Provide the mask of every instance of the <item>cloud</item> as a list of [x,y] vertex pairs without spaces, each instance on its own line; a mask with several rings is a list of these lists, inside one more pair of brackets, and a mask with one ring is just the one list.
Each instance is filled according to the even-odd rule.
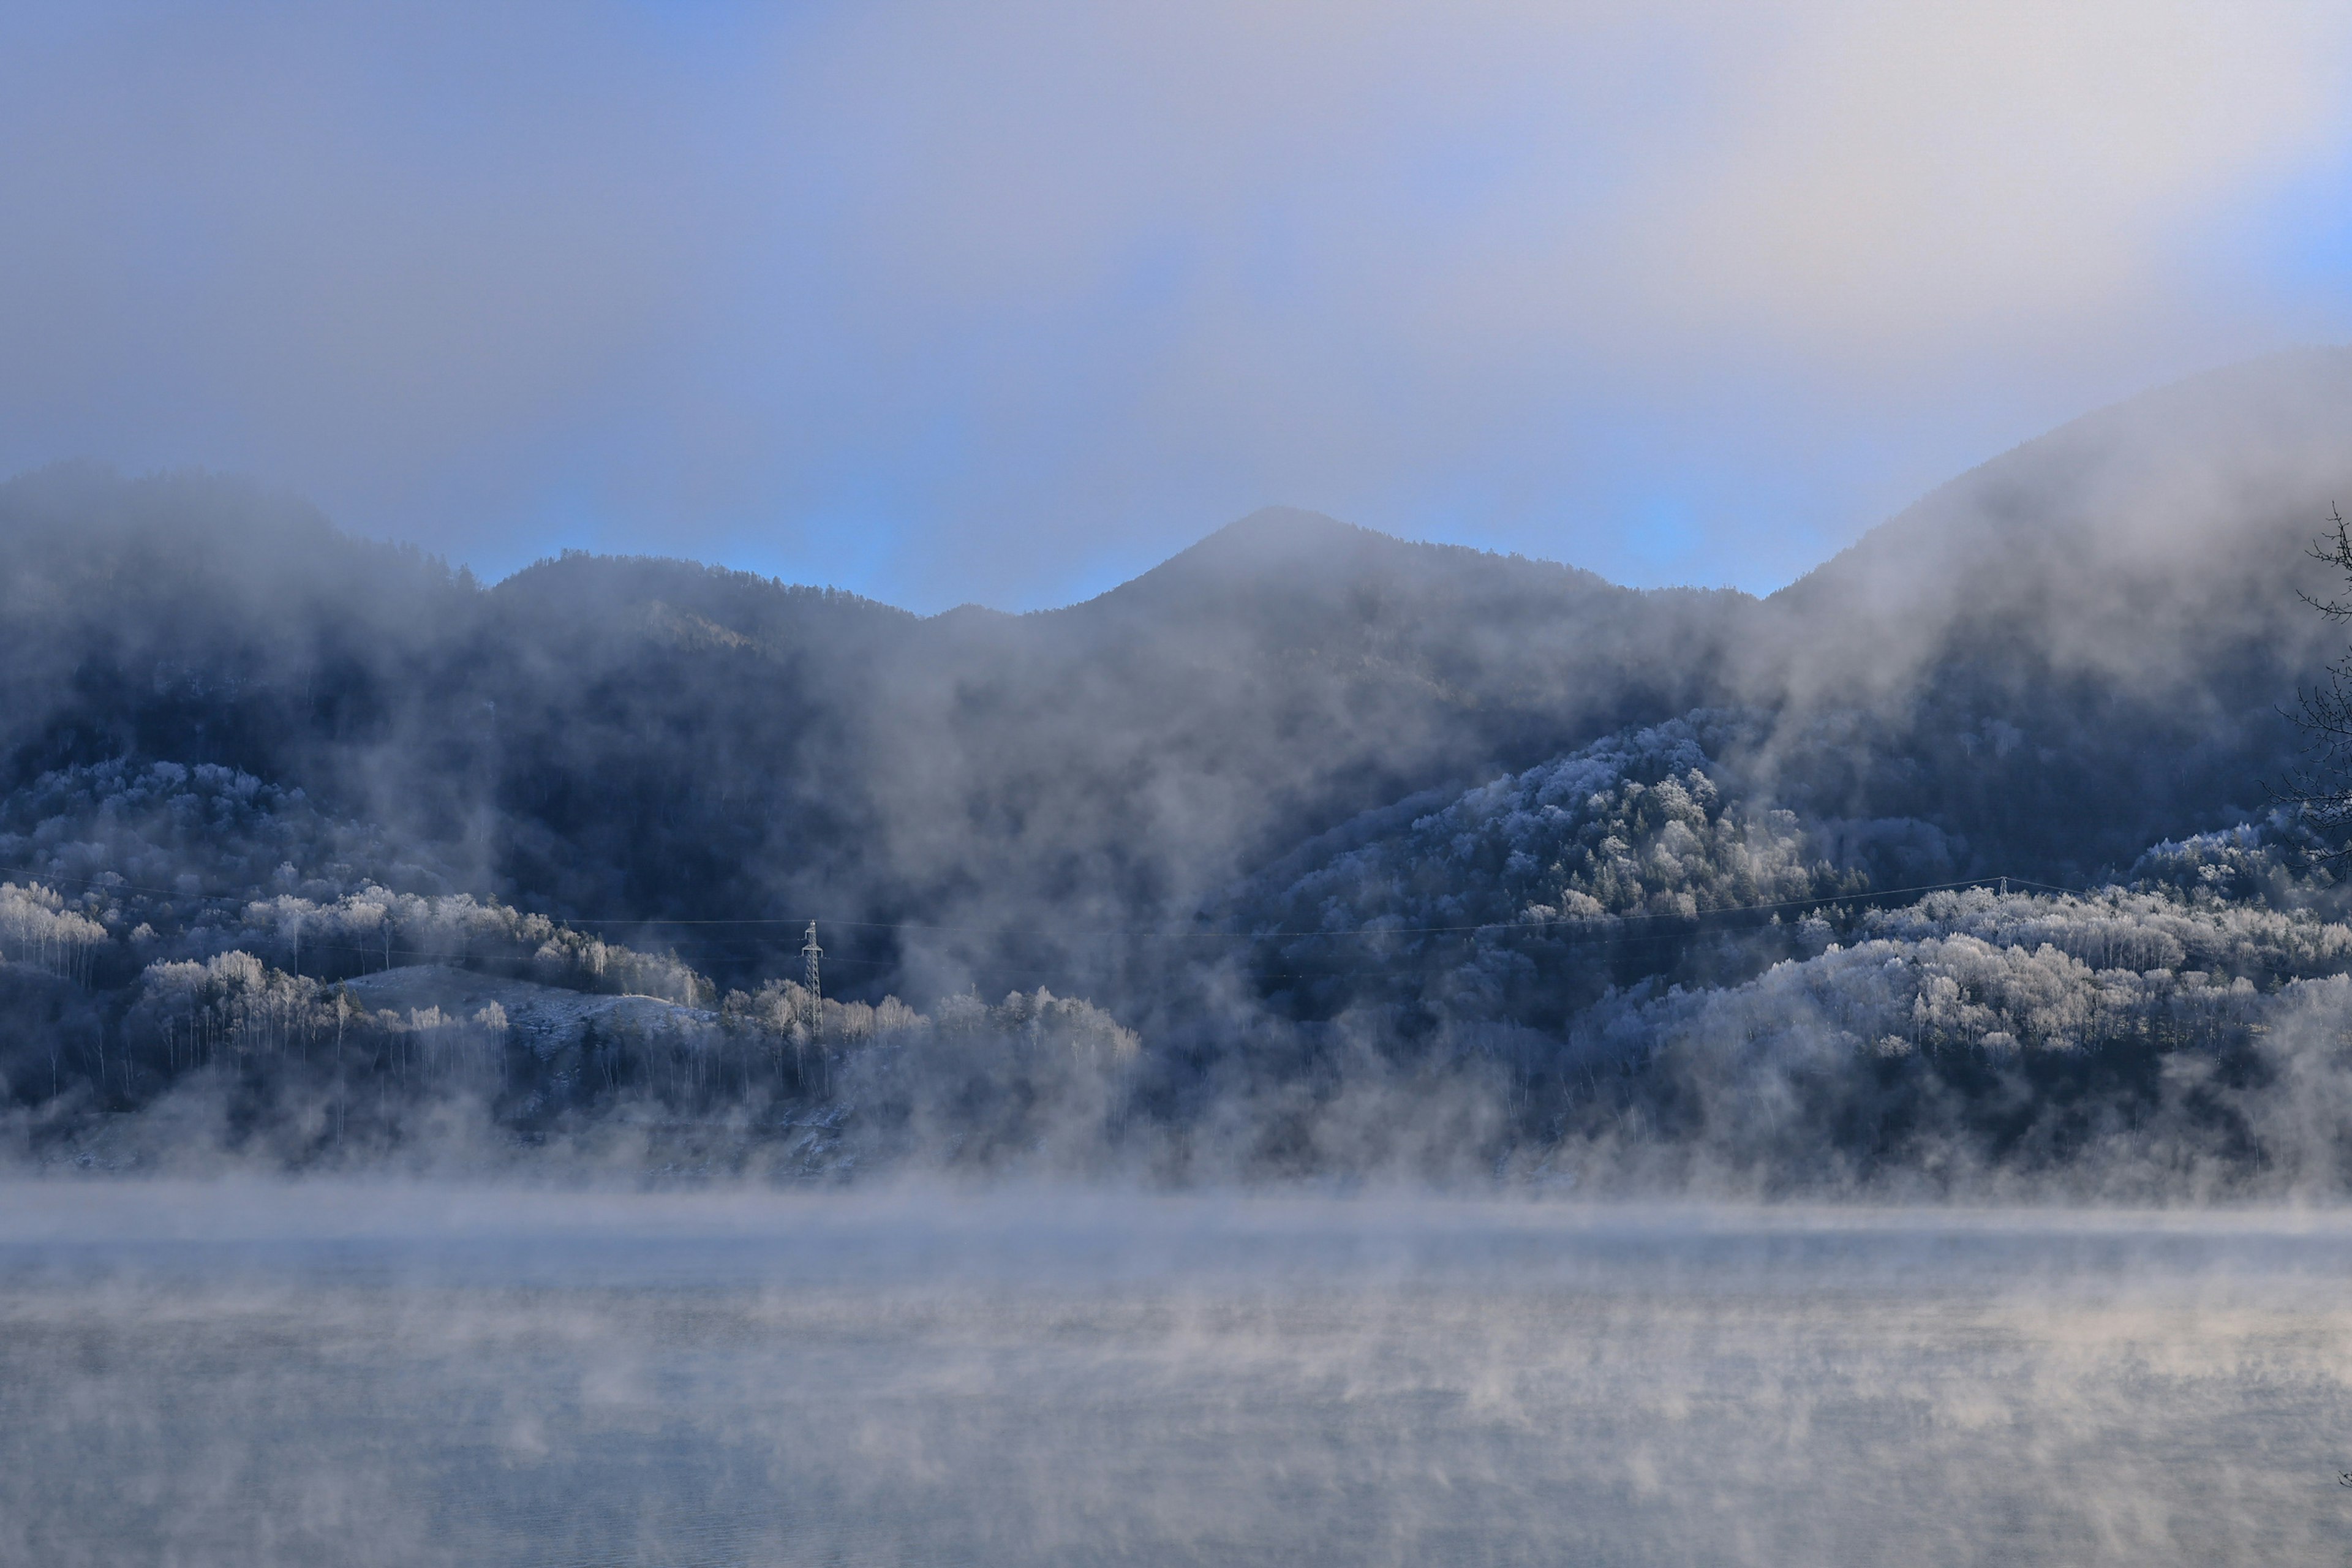
[[2302,266],[2326,219],[2311,193],[2343,176],[2349,25],[2333,8],[1476,5],[749,6],[90,6],[0,22],[0,468],[76,455],[241,468],[308,492],[352,526],[416,539],[495,571],[564,542],[705,554],[935,607],[965,597],[1032,605],[1102,586],[1264,500],[1307,504],[1385,529],[1560,556],[1633,580],[1783,581],[1938,479],[2090,405],[2209,363],[2347,330],[2327,268]]

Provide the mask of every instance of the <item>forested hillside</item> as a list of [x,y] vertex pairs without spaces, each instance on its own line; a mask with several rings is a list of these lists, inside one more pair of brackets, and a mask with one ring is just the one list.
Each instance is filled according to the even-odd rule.
[[[2338,649],[2297,595],[2331,586],[2304,550],[2352,483],[2352,355],[2333,352],[2244,366],[2089,416],[1958,479],[1780,595],[1623,590],[1569,567],[1397,541],[1303,512],[1259,513],[1094,601],[1023,616],[969,607],[937,617],[688,563],[565,554],[490,586],[236,481],[54,468],[0,485],[0,929],[5,1098],[52,1143],[210,1083],[223,1128],[300,1161],[358,1145],[347,1121],[319,1120],[354,1068],[384,1092],[369,1137],[400,1143],[391,1106],[462,1097],[506,1137],[646,1116],[748,1148],[832,1118],[816,1169],[882,1156],[992,1161],[1041,1148],[1166,1173],[1306,1171],[1390,1162],[1460,1170],[1740,1170],[1744,1179],[1859,1180],[2053,1163],[2277,1175],[2264,1096],[2333,1058],[2281,1053],[2339,1010],[2345,927],[2315,841],[2271,800],[2296,760],[2295,693]],[[379,975],[427,968],[571,994],[655,998],[599,1045],[577,1008],[506,993],[566,1039],[544,1049],[502,1012],[367,1004]],[[826,1007],[797,992],[808,921],[824,945]],[[449,1029],[446,1071],[385,1042]]]

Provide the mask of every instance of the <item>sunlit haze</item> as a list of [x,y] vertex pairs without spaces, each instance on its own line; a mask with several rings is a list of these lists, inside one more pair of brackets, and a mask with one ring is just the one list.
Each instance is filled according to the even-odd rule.
[[198,468],[254,477],[364,534],[416,542],[492,578],[565,547],[688,556],[937,611],[962,601],[1032,609],[1097,594],[1263,504],[1295,504],[1389,532],[1572,563],[1624,584],[1780,586],[1949,476],[2083,411],[2214,365],[2352,335],[2352,14],[2334,5],[1067,5],[590,4],[205,6],[94,2],[0,14],[0,473],[87,457],[134,472]]

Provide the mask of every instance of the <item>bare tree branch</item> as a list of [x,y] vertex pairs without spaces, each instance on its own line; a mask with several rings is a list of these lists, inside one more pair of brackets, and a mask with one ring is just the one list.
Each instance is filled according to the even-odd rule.
[[[2286,713],[2305,734],[2304,761],[2272,795],[2275,803],[2294,807],[2307,824],[2334,847],[2307,852],[2312,861],[2325,863],[2352,860],[2352,841],[2347,841],[2347,829],[2352,829],[2352,648],[2347,648],[2310,688],[2298,688],[2296,709]],[[2336,568],[2352,592],[2352,530],[2337,507],[2331,507],[2332,531],[2314,542],[2307,552],[2312,558]],[[2352,621],[2352,599],[2324,598],[2298,590],[2298,597],[2331,621]]]

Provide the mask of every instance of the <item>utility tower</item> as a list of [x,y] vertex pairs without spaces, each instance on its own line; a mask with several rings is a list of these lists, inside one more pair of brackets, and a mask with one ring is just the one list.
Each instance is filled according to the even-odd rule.
[[823,950],[817,941],[817,923],[813,920],[808,924],[805,942],[802,952],[804,961],[804,1002],[809,1033],[813,1038],[820,1033],[823,1021],[820,969]]

